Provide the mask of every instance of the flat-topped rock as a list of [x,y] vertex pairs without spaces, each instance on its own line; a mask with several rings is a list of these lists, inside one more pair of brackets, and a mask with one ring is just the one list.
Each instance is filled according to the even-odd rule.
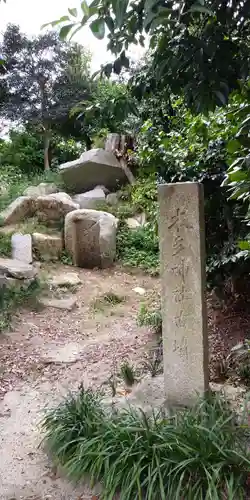
[[98,187],[96,187],[96,188],[90,191],[88,191],[84,193],[76,195],[73,197],[73,201],[78,204],[79,204],[80,208],[80,209],[89,208],[95,208],[97,207],[99,203],[105,203],[106,196],[105,193],[102,188]]
[[4,274],[11,277],[19,279],[29,279],[34,278],[37,274],[37,270],[31,265],[16,259],[0,258],[0,274]]
[[81,284],[82,282],[78,274],[74,273],[65,273],[52,277],[49,282],[53,287],[73,287]]

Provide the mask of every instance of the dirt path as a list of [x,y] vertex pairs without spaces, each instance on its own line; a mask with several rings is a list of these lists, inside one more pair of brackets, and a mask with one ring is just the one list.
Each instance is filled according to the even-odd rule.
[[[7,500],[87,500],[96,499],[86,486],[75,488],[61,477],[57,477],[43,450],[37,448],[41,438],[38,426],[44,407],[53,405],[70,390],[75,390],[82,381],[85,386],[99,386],[107,381],[115,364],[119,367],[123,359],[138,363],[154,340],[148,331],[137,326],[136,317],[143,298],[134,291],[134,287],[144,287],[147,298],[159,289],[159,282],[151,277],[129,275],[118,269],[110,271],[88,271],[75,269],[83,283],[76,290],[77,307],[70,312],[54,309],[49,307],[35,312],[25,311],[20,312],[14,322],[14,330],[0,337],[0,394],[2,398],[0,405],[0,500]],[[96,299],[111,291],[119,296],[124,297],[124,301],[116,305],[102,306]],[[72,267],[62,266],[49,266],[51,276],[72,271]]]

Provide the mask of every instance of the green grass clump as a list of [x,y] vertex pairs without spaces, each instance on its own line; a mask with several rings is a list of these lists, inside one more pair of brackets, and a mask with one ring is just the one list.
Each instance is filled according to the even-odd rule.
[[124,302],[125,298],[122,296],[120,296],[115,293],[111,291],[106,293],[95,299],[94,300],[92,306],[95,312],[96,311],[103,311],[107,307],[113,307],[120,304]]
[[37,278],[28,285],[17,286],[15,285],[9,287],[5,287],[0,288],[0,333],[9,328],[10,328],[13,317],[13,313],[20,307],[29,307],[33,306],[36,302],[37,297],[40,292],[42,287],[40,282]]
[[211,398],[201,401],[194,408],[180,412],[172,418],[164,418],[162,414],[147,416],[142,412],[131,410],[113,411],[102,405],[101,396],[81,387],[78,393],[69,396],[58,406],[54,409],[47,411],[42,426],[45,433],[45,442],[48,450],[55,462],[62,465],[69,478],[78,481],[89,478],[92,486],[100,481],[103,487],[102,500],[112,500],[118,491],[120,500],[227,500],[243,500],[247,478],[250,468],[250,460],[245,429],[236,424],[235,416],[223,400],[216,398]]
[[145,304],[141,304],[141,305],[137,319],[138,325],[141,326],[146,326],[152,328],[153,331],[157,334],[162,334],[162,318],[161,309],[156,309],[150,310]]
[[139,268],[153,275],[158,275],[159,271],[159,249],[158,238],[151,227],[148,225],[142,227],[135,230],[131,230],[125,224],[121,224],[118,231],[117,238],[117,257],[125,267],[134,267]]
[[124,361],[121,366],[120,370],[120,374],[123,380],[128,387],[130,387],[134,385],[136,381],[136,371],[133,365],[129,364],[129,362],[128,361]]
[[0,232],[0,256],[11,257],[11,234],[7,233],[4,233]]

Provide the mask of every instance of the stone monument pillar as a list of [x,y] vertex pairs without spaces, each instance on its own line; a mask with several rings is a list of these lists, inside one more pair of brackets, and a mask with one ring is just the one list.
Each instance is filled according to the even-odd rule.
[[198,183],[192,183],[164,184],[159,186],[158,190],[160,206],[160,214],[159,227],[162,291],[163,342],[164,362],[164,379],[167,404],[175,406],[192,404],[197,395],[203,395],[208,389],[208,345],[206,299],[205,258],[204,203],[203,186]]

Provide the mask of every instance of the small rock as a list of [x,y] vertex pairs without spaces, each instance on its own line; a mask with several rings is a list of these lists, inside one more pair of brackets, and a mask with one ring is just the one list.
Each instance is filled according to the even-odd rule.
[[76,195],[73,197],[73,201],[78,204],[79,204],[81,210],[82,209],[87,208],[91,209],[92,208],[96,208],[100,202],[105,202],[106,196],[105,198],[105,193],[102,188],[98,187],[90,191],[80,194]]
[[57,186],[53,183],[40,183],[39,185],[35,186],[30,186],[24,191],[23,195],[26,196],[30,196],[34,198],[38,197],[39,196],[44,196],[52,194],[58,192],[58,190]]
[[141,227],[140,223],[135,219],[133,218],[127,218],[129,219],[125,219],[127,220],[125,221],[129,229],[133,230],[137,229]]
[[144,288],[140,287],[137,287],[133,288],[133,291],[138,294],[142,296],[143,295],[145,295],[146,291]]
[[72,297],[57,299],[49,297],[40,297],[39,299],[39,303],[43,306],[47,307],[51,307],[59,309],[71,311],[76,305],[77,300],[76,298],[72,296]]
[[80,279],[78,274],[74,273],[65,273],[67,274],[63,274],[52,277],[50,280],[51,285],[55,287],[59,287],[76,286],[82,283],[81,279]]
[[129,228],[129,229],[134,230],[138,229],[146,224],[146,217],[144,213],[140,213],[142,214],[138,214],[133,217],[126,219],[126,223]]
[[111,193],[107,195],[106,199],[106,203],[112,206],[116,206],[119,202],[119,198],[117,194],[118,193]]

